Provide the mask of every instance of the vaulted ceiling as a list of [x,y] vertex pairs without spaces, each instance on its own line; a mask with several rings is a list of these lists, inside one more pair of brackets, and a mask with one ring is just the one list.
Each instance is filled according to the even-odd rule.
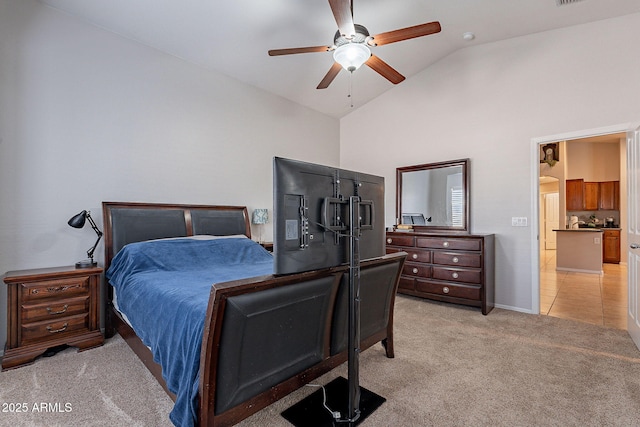
[[[317,90],[317,86],[334,62],[331,52],[311,53],[272,57],[266,53],[271,49],[326,45],[331,46],[337,25],[327,0],[40,0],[41,2],[108,30],[211,70],[217,71],[333,117],[341,117],[392,88],[393,84],[365,65],[351,75],[343,69],[327,89]],[[640,0],[356,0],[353,5],[354,21],[367,27],[371,35],[438,20],[443,28],[440,33],[372,48],[373,53],[385,61],[408,79],[455,51],[476,45],[569,26],[640,12]],[[463,33],[474,33],[475,39],[464,40]]]

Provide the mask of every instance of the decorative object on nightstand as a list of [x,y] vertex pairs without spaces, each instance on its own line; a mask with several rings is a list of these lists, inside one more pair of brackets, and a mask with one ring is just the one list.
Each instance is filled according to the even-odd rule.
[[93,267],[78,269],[71,266],[7,272],[3,278],[7,286],[7,341],[2,364],[3,370],[31,363],[50,349],[66,345],[77,347],[80,351],[102,345],[104,338],[99,327],[99,285],[103,268]]
[[89,211],[85,210],[79,213],[74,216],[68,221],[68,225],[74,228],[83,228],[85,224],[85,220],[88,221],[91,226],[96,233],[98,237],[95,243],[87,252],[88,259],[76,263],[76,268],[92,268],[97,266],[97,262],[94,261],[93,256],[95,250],[103,234],[98,228],[91,216]]
[[260,208],[254,210],[252,216],[252,224],[257,225],[259,232],[259,238],[258,242],[262,244],[262,240],[261,236],[262,232],[260,225],[261,226],[268,222],[268,209]]

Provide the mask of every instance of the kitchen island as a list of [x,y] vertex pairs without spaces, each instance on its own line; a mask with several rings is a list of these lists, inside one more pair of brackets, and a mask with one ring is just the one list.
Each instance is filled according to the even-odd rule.
[[603,257],[602,242],[603,230],[600,228],[580,228],[578,229],[555,229],[556,235],[556,270],[561,271],[568,271],[589,273],[596,274],[603,274]]

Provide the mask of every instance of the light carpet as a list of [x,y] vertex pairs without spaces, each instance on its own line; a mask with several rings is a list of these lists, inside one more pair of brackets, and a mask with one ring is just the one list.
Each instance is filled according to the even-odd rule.
[[[365,426],[640,426],[640,353],[625,331],[545,316],[538,316],[497,309],[484,317],[478,309],[397,296],[395,312],[395,359],[387,359],[381,346],[377,345],[360,355],[360,385],[388,399],[383,405],[359,425]],[[171,426],[167,416],[173,404],[155,380],[120,337],[116,336],[99,348],[81,352],[69,349],[49,358],[40,358],[32,365],[0,373],[0,426]],[[238,424],[242,426],[289,426],[279,413],[316,389],[304,387]],[[315,381],[324,384],[339,375],[346,376],[346,364]],[[18,405],[25,411],[16,413]]]

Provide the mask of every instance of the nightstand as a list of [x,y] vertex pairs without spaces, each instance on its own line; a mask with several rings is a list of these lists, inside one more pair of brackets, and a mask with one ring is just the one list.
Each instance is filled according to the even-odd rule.
[[267,251],[272,252],[273,252],[273,242],[260,242],[260,245],[264,247]]
[[2,371],[31,363],[50,348],[65,345],[77,347],[80,351],[103,345],[104,338],[99,328],[99,285],[103,268],[76,268],[72,266],[7,272],[3,278],[7,286],[7,342],[2,363]]

